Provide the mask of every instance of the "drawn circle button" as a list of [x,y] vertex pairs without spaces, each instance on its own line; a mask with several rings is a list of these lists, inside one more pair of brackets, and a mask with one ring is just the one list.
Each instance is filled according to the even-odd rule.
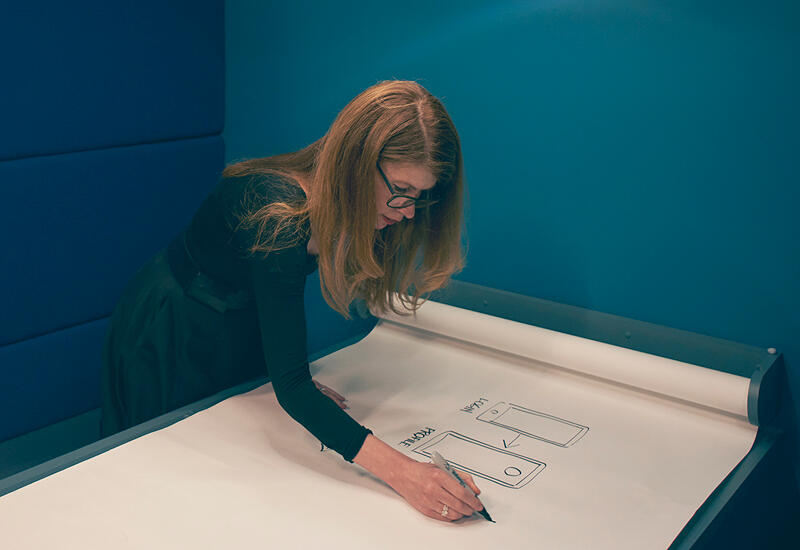
[[504,473],[508,476],[510,477],[514,477],[518,476],[522,474],[522,471],[518,468],[511,466],[510,466],[505,469]]

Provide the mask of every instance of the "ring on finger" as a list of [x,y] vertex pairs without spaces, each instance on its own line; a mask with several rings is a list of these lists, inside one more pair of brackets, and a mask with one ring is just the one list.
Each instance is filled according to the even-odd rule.
[[447,504],[443,504],[443,508],[441,512],[439,513],[444,517],[446,517],[448,514],[449,509]]

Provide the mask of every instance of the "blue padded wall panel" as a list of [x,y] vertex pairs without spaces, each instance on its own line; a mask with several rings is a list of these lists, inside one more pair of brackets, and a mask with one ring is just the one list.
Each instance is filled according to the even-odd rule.
[[126,283],[139,267],[185,226],[205,196],[216,184],[224,164],[224,147],[221,136],[0,162],[0,246],[6,259],[4,269],[0,271],[0,302],[4,310],[0,320],[0,344],[14,342],[53,330],[108,316]]
[[219,0],[139,0],[135,2],[109,2],[105,0],[66,2],[33,0],[24,2],[5,2],[0,13],[0,50],[3,54],[3,84],[0,88],[0,160],[63,152],[208,135],[222,132],[224,120],[224,3]]
[[108,321],[106,318],[0,348],[0,442],[31,431],[100,406],[101,346]]

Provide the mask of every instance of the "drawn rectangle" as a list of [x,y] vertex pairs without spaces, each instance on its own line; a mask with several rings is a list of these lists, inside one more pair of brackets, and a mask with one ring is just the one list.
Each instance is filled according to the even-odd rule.
[[450,464],[459,469],[510,488],[520,488],[533,479],[547,465],[543,463],[518,454],[491,446],[455,432],[447,431],[426,442],[415,448],[415,452],[430,458],[434,449],[445,457]]
[[563,447],[568,447],[583,437],[589,428],[585,426],[517,405],[500,402],[493,406],[477,417],[477,419],[491,424],[506,428],[524,435]]

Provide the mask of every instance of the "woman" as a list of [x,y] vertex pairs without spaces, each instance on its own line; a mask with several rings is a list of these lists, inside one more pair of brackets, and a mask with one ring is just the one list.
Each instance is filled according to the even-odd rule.
[[[114,310],[103,348],[102,432],[104,437],[247,380],[269,374],[278,401],[285,411],[328,447],[382,479],[425,516],[444,521],[456,520],[484,508],[475,496],[434,465],[415,461],[384,443],[347,414],[344,396],[312,380],[308,368],[303,297],[306,276],[319,267],[321,293],[329,305],[348,319],[352,300],[363,299],[375,312],[398,311],[390,296],[396,289],[402,303],[418,309],[421,296],[446,285],[451,275],[464,267],[460,247],[463,172],[459,138],[452,121],[439,100],[414,81],[382,81],[359,94],[339,114],[324,137],[298,152],[239,162],[228,166],[185,230],[134,275]],[[462,476],[476,494],[480,492],[470,476]]]

